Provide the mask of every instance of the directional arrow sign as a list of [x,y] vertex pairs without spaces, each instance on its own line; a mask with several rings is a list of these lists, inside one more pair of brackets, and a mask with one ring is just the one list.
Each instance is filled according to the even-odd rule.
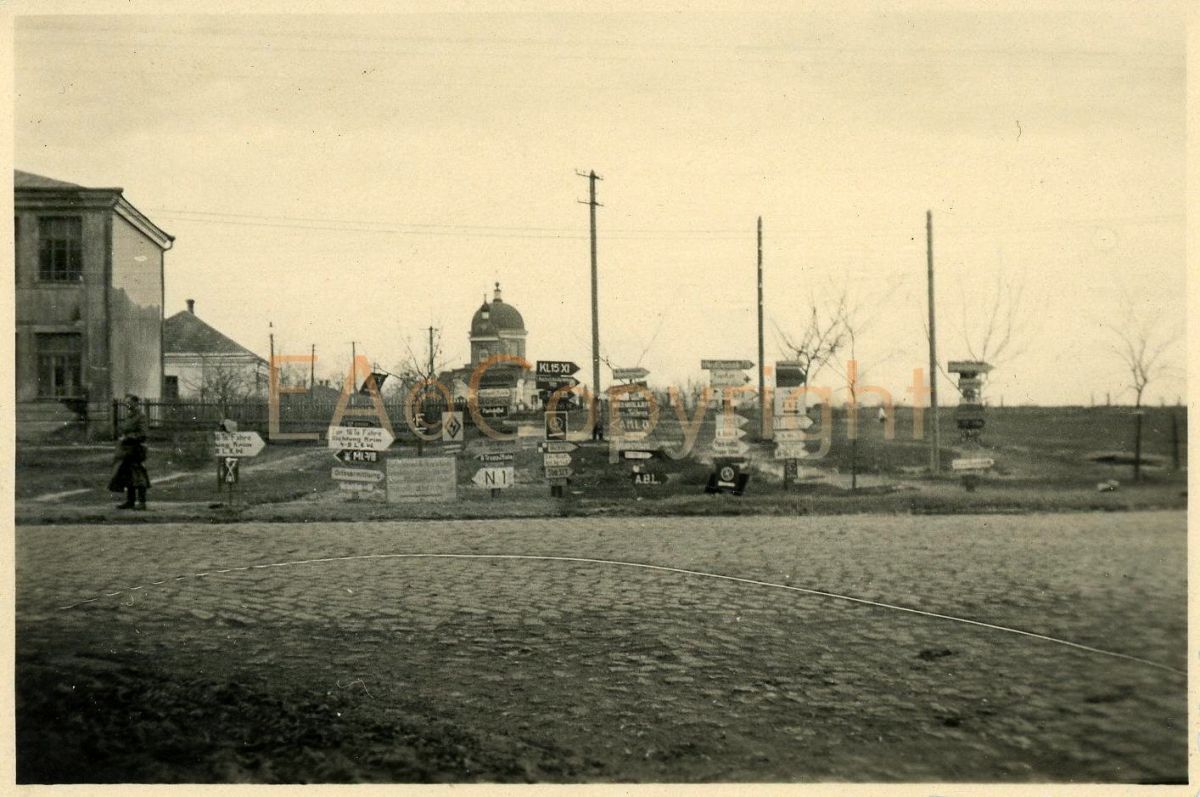
[[782,443],[776,446],[774,454],[774,459],[801,459],[809,457],[809,453],[805,448],[802,443]]
[[749,450],[749,446],[743,441],[735,441],[715,440],[712,446],[714,453],[725,455],[739,455],[743,454]]
[[508,488],[513,486],[515,480],[513,467],[485,467],[476,472],[472,478],[473,483],[480,487],[492,489]]
[[332,478],[336,480],[343,481],[379,482],[385,478],[384,472],[375,470],[338,467],[332,468]]
[[336,452],[332,455],[339,461],[350,464],[353,463],[375,463],[379,461],[379,456],[378,452],[374,451],[352,450],[344,449]]
[[630,368],[614,368],[612,372],[614,379],[627,380],[636,380],[645,378],[650,373],[647,369],[640,367],[634,367]]
[[538,450],[542,452],[554,454],[569,453],[574,451],[579,447],[575,443],[567,441],[543,441],[538,444]]
[[636,472],[631,474],[633,484],[639,486],[658,486],[665,483],[665,479],[658,473],[640,473]]
[[569,467],[547,467],[545,470],[545,478],[549,480],[569,478],[573,473],[573,470]]
[[702,359],[701,364],[701,368],[705,370],[711,370],[715,369],[726,370],[744,370],[752,368],[755,363],[745,360],[728,360]]
[[477,455],[477,459],[484,463],[512,463],[515,456],[515,452],[484,452]]
[[579,366],[573,362],[567,361],[536,361],[536,374],[538,377],[547,376],[569,376],[579,372]]
[[215,456],[250,457],[258,456],[266,445],[257,432],[250,431],[242,432],[215,432]]
[[737,440],[742,438],[746,435],[746,431],[740,428],[718,427],[715,431],[715,438],[722,440]]
[[625,450],[621,452],[621,456],[627,460],[648,460],[654,457],[654,451],[636,450]]
[[780,430],[806,430],[811,428],[815,423],[810,416],[803,414],[790,414],[786,415],[776,415],[773,420],[773,424],[777,437]]
[[995,463],[993,458],[966,458],[953,460],[951,464],[952,470],[982,470],[991,468]]
[[376,492],[376,484],[358,481],[339,481],[338,483],[341,490],[348,492],[359,493],[372,493]]
[[327,439],[328,447],[332,449],[342,449],[376,451],[385,451],[394,441],[393,435],[381,427],[354,427],[332,426],[328,428]]
[[808,433],[801,429],[774,429],[772,436],[777,441],[785,441],[789,442],[798,441],[804,441],[810,438]]
[[546,467],[556,467],[569,465],[572,461],[571,455],[567,453],[547,453],[543,455],[543,465]]

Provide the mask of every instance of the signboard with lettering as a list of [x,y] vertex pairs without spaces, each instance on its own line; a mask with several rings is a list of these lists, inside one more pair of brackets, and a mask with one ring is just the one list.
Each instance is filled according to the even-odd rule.
[[723,370],[744,370],[752,368],[755,363],[745,360],[732,360],[702,359],[700,367],[704,370],[712,370],[716,369]]
[[512,487],[515,481],[514,467],[485,467],[477,471],[471,480],[476,486],[487,489],[500,489]]
[[362,427],[330,426],[327,432],[327,444],[330,449],[364,450],[373,451],[384,451],[393,443],[394,437],[387,430],[380,427]]
[[265,448],[265,443],[256,431],[243,431],[241,432],[214,432],[214,439],[215,455],[223,457],[255,457]]
[[420,457],[416,458],[392,458],[387,461],[387,501],[394,503],[431,501],[451,501],[456,499],[456,459],[452,457]]

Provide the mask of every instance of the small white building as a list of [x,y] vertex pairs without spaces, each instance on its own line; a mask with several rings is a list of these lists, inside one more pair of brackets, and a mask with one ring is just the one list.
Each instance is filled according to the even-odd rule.
[[164,375],[163,398],[213,402],[230,401],[266,397],[270,370],[267,361],[198,318],[195,314],[195,302],[189,298],[186,309],[166,319],[163,324]]

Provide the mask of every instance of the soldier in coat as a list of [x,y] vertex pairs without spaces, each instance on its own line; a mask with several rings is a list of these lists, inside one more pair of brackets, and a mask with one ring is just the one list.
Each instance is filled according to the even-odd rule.
[[145,443],[148,435],[148,421],[137,396],[128,395],[125,402],[126,412],[120,427],[120,437],[114,457],[114,469],[109,485],[110,492],[126,492],[126,501],[116,508],[146,510],[146,492],[151,484],[144,464],[147,454]]

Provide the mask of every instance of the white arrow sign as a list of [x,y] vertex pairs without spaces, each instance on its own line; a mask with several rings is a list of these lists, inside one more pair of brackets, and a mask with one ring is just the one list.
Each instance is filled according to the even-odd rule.
[[776,447],[774,454],[774,459],[801,459],[809,457],[809,453],[802,444],[781,444]]
[[332,426],[328,428],[327,444],[330,449],[338,449],[380,451],[386,450],[394,440],[393,435],[381,427],[354,427]]
[[724,455],[739,455],[748,451],[749,447],[746,443],[740,440],[733,441],[727,440],[715,440],[712,446],[712,450],[716,453]]
[[544,467],[557,467],[570,465],[572,461],[571,455],[567,453],[547,453],[543,455],[543,463]]
[[514,468],[510,467],[485,467],[477,471],[472,478],[473,483],[480,487],[492,489],[499,489],[511,487],[515,481]]
[[716,439],[727,440],[737,440],[743,438],[746,434],[745,429],[737,428],[720,427],[715,430],[715,435]]
[[649,371],[641,367],[634,367],[630,368],[614,368],[612,372],[614,379],[627,380],[635,380],[642,379],[649,375]]
[[377,482],[382,481],[385,477],[384,472],[375,470],[351,468],[334,467],[332,470],[332,478],[341,481]]
[[797,429],[775,429],[772,435],[774,439],[778,441],[799,442],[805,441],[809,439],[809,433],[803,430]]
[[776,415],[773,420],[773,426],[775,430],[806,430],[812,427],[815,422],[810,416],[801,414],[795,415]]
[[250,431],[242,432],[215,432],[215,455],[222,457],[228,456],[239,457],[253,457],[259,455],[266,445],[257,432]]

